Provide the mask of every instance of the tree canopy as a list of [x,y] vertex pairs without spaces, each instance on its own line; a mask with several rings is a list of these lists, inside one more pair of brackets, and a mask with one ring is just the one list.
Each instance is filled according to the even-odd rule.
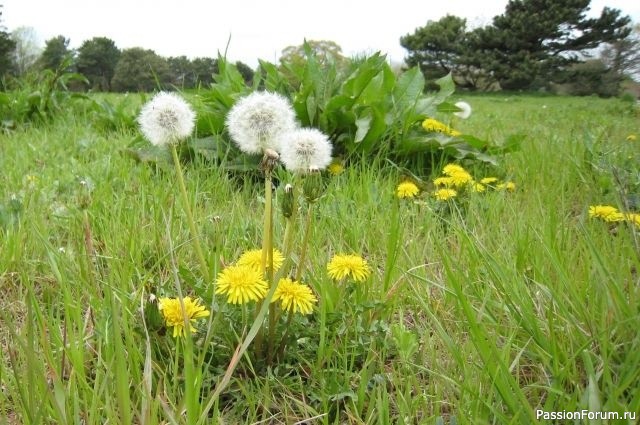
[[587,18],[590,0],[510,0],[503,14],[495,16],[491,25],[468,31],[464,19],[448,15],[438,21],[430,21],[424,26],[401,38],[401,44],[409,51],[408,64],[420,66],[428,79],[450,72],[475,86],[481,81],[496,80],[503,89],[526,89],[551,81],[570,65],[584,60],[590,50],[604,43],[614,43],[627,37],[629,33],[629,17],[621,15],[620,10],[605,7],[598,18]]
[[90,84],[91,88],[103,91],[108,91],[120,57],[120,51],[113,40],[105,37],[95,37],[91,39],[84,41],[79,49],[76,64],[77,70],[86,77]]

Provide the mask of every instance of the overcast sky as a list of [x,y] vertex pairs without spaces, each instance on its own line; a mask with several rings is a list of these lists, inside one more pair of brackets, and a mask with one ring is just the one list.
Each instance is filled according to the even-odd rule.
[[[257,65],[257,57],[276,62],[282,49],[288,46],[301,44],[304,38],[312,40],[332,40],[338,43],[346,55],[382,51],[394,62],[402,62],[406,53],[399,43],[399,38],[430,20],[436,20],[448,13],[466,18],[471,27],[490,23],[492,17],[504,11],[507,0],[446,0],[434,1],[402,0],[379,1],[365,0],[222,0],[8,0],[0,0],[2,6],[2,22],[9,31],[21,26],[34,27],[42,45],[46,39],[62,34],[71,40],[71,48],[77,48],[85,40],[97,36],[105,36],[114,40],[119,48],[140,47],[152,49],[162,56],[216,56],[219,49],[223,53],[230,37],[227,57],[233,61],[240,60],[252,66]],[[591,14],[598,15],[604,6],[619,8],[636,22],[640,22],[640,0],[591,0]]]

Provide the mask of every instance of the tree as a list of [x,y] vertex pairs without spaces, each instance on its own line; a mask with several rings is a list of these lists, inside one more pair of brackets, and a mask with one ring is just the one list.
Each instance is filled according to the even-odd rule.
[[95,37],[84,42],[78,50],[78,55],[76,65],[77,71],[85,76],[89,82],[92,89],[105,91],[109,91],[111,79],[113,78],[116,66],[120,57],[120,51],[113,40],[105,37]]
[[235,65],[238,71],[242,75],[244,80],[247,85],[251,85],[252,83],[255,72],[254,71],[250,66],[240,61],[235,61]]
[[325,40],[306,40],[302,45],[294,46],[289,46],[282,50],[280,60],[281,65],[295,66],[304,65],[306,59],[305,46],[307,46],[311,52],[316,58],[321,66],[330,63],[334,63],[338,66],[348,65],[348,59],[342,53],[342,49],[338,44],[333,41]]
[[436,79],[452,71],[459,66],[459,58],[466,44],[466,20],[452,15],[447,15],[437,21],[428,21],[426,25],[415,30],[413,34],[408,34],[400,39],[401,46],[408,50],[409,56],[405,59],[408,66],[419,66],[427,79]]
[[604,64],[608,67],[615,73],[621,77],[626,76],[634,79],[640,82],[640,24],[636,24],[633,28],[631,33],[628,37],[603,46],[600,57]]
[[[4,26],[0,25],[0,78],[6,74],[12,69],[13,59],[13,53],[15,49],[16,45],[15,41],[11,38],[9,33],[7,33]],[[1,23],[2,12],[0,9],[0,21]]]
[[111,84],[113,90],[123,92],[127,91],[146,92],[152,91],[156,88],[164,88],[171,85],[172,75],[171,70],[166,59],[158,55],[152,50],[137,47],[123,50],[117,65]]
[[195,87],[195,77],[193,64],[185,55],[177,57],[170,57],[166,59],[171,73],[171,84],[178,87],[182,88],[182,89]]
[[597,47],[602,43],[611,43],[625,38],[629,33],[628,24],[631,20],[626,16],[621,16],[620,10],[605,7],[598,18],[586,18],[590,0],[510,0],[503,14],[495,17],[492,25],[475,30],[474,43],[470,47],[479,54],[479,65],[494,76],[504,89],[529,89],[538,81],[548,82],[558,77],[559,73],[569,65],[581,61],[588,51]]
[[213,74],[217,73],[218,69],[217,60],[209,57],[201,57],[193,59],[192,63],[193,67],[195,85],[210,85],[213,81]]
[[33,68],[40,55],[41,49],[39,45],[37,33],[33,27],[19,27],[12,31],[11,36],[15,43],[15,47],[13,57],[15,71],[17,75],[23,75]]
[[73,56],[73,51],[68,47],[70,40],[62,35],[59,35],[46,41],[44,49],[38,61],[39,68],[46,69],[57,70],[66,59]]

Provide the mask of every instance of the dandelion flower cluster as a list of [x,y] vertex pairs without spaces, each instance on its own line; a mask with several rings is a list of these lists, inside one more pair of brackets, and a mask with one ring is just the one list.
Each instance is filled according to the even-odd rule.
[[289,278],[283,278],[279,281],[273,297],[272,302],[280,301],[283,310],[295,313],[308,314],[312,313],[314,304],[317,303],[317,299],[314,295],[309,286],[296,282]]
[[409,198],[413,198],[419,193],[419,189],[416,184],[410,181],[404,181],[397,186],[396,190],[396,194],[398,198],[402,199]]
[[232,265],[227,267],[219,273],[216,283],[215,294],[227,295],[227,302],[233,304],[244,304],[253,301],[258,301],[264,298],[268,289],[267,284],[263,279],[261,272],[250,266],[242,265]]
[[437,200],[442,201],[447,201],[457,196],[457,192],[453,189],[449,189],[445,188],[446,189],[440,189],[435,191],[433,195]]
[[267,92],[254,92],[242,98],[232,107],[227,116],[226,124],[232,139],[244,153],[257,154],[262,153],[268,149],[278,152],[280,151],[280,139],[282,135],[292,130],[296,127],[294,112],[288,100],[279,94]]
[[200,305],[198,300],[193,300],[187,296],[182,301],[184,308],[184,315],[179,298],[159,298],[158,307],[165,321],[166,327],[173,327],[173,337],[176,337],[185,335],[185,316],[190,326],[190,331],[195,333],[196,329],[193,325],[196,319],[208,317],[210,313],[204,306]]
[[461,110],[453,113],[453,114],[458,117],[462,119],[466,119],[470,117],[472,110],[472,109],[469,103],[463,101],[455,102],[455,106],[459,108]]
[[[255,269],[256,271],[261,272],[262,262],[262,249],[255,249],[246,251],[240,256],[235,265],[244,266],[248,266]],[[282,265],[284,261],[284,257],[282,253],[277,249],[273,249],[272,255],[274,272],[278,271]]]
[[590,207],[588,212],[590,217],[600,219],[606,222],[616,222],[623,221],[625,218],[624,214],[620,212],[617,208],[607,205],[596,205]]
[[428,118],[423,121],[422,126],[425,131],[430,132],[434,132],[444,134],[451,137],[457,137],[463,134],[458,131],[451,128],[445,124],[437,120],[430,118]]
[[280,159],[285,166],[289,171],[302,174],[307,173],[311,170],[321,170],[326,168],[331,162],[331,156],[332,146],[327,136],[319,130],[310,128],[302,128],[300,129],[292,130],[284,134],[281,139],[280,154]]
[[480,180],[480,183],[484,185],[492,185],[498,182],[499,180],[498,178],[494,177],[485,177]]
[[173,93],[164,92],[160,92],[144,105],[138,117],[138,122],[142,133],[153,145],[160,146],[175,144],[186,138],[192,133],[194,126],[195,114],[187,102],[181,97]]
[[335,280],[341,280],[350,277],[355,281],[360,282],[365,280],[370,276],[371,272],[370,268],[366,260],[357,255],[349,254],[336,254],[330,261],[327,266],[328,275]]
[[516,187],[515,183],[510,181],[502,183],[496,185],[496,189],[499,190],[505,190],[511,192],[515,191]]

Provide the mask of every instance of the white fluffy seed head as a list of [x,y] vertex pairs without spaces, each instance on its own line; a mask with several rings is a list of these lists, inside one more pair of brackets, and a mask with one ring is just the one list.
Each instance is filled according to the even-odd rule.
[[454,111],[454,115],[462,119],[468,119],[471,114],[472,110],[471,106],[467,102],[461,101],[455,103],[455,106],[462,110],[455,112]]
[[231,138],[243,152],[253,154],[261,153],[268,149],[280,152],[279,143],[280,136],[296,127],[294,112],[288,100],[279,94],[267,92],[255,92],[242,98],[232,107],[227,116],[226,122]]
[[188,103],[180,96],[176,94],[165,92],[160,92],[144,105],[137,119],[142,133],[153,145],[160,146],[177,143],[186,138],[192,133],[194,126],[195,114]]
[[289,171],[297,173],[307,173],[311,170],[320,170],[324,169],[330,164],[331,160],[332,146],[327,136],[318,130],[309,128],[303,128],[291,131],[283,135],[281,142],[281,154],[280,159]]

